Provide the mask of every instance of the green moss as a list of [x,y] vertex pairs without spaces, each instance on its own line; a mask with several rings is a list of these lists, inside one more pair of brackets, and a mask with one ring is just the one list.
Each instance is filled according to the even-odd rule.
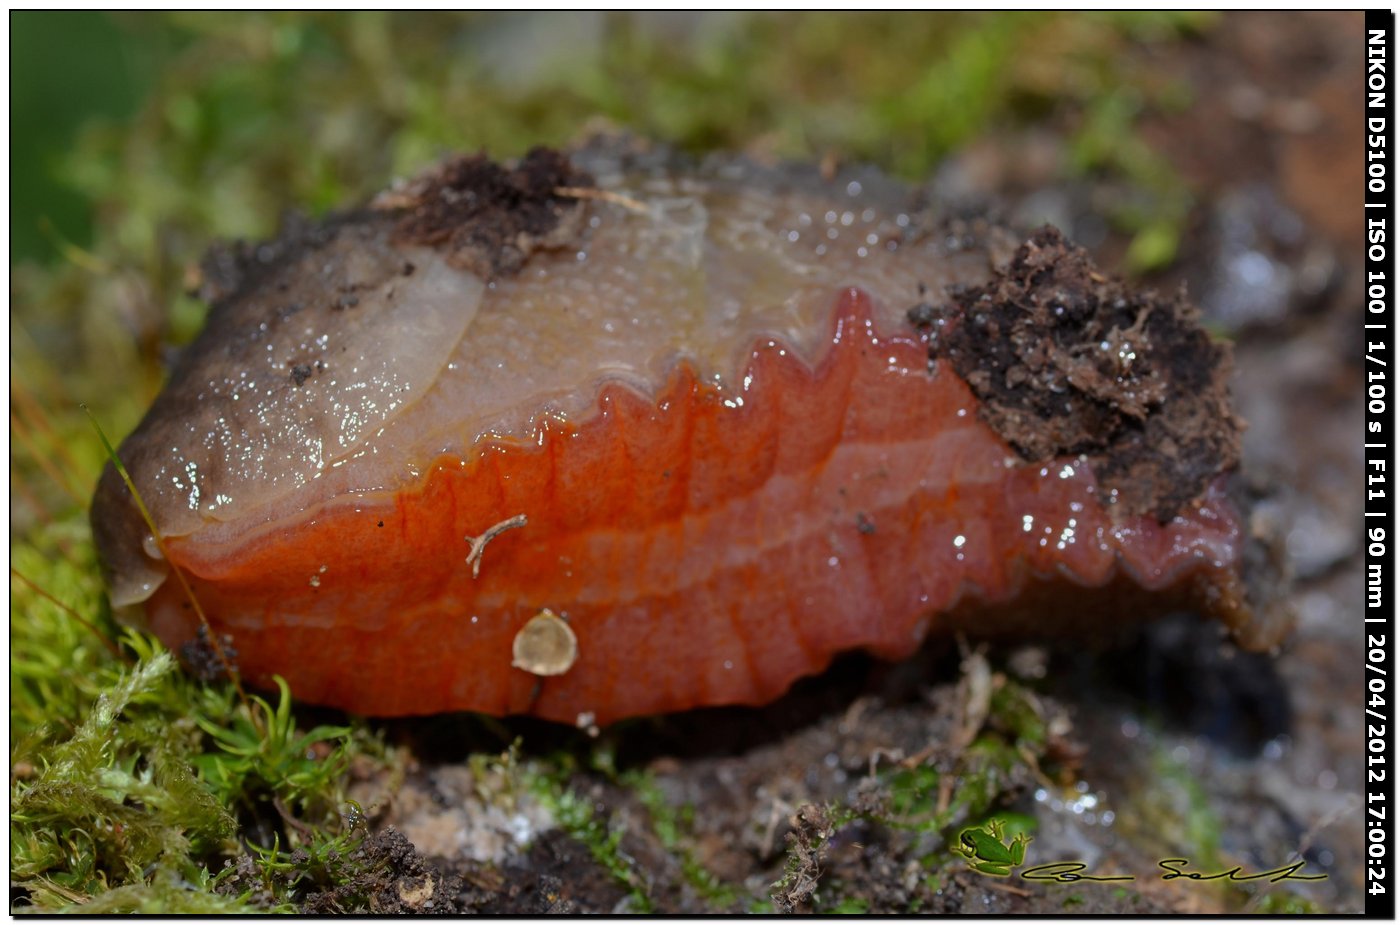
[[190,882],[166,874],[153,879],[150,883],[136,883],[114,888],[83,903],[80,910],[83,914],[98,915],[136,914],[149,915],[214,915],[248,913],[248,907],[242,900],[221,895],[210,890],[208,880],[202,877],[200,882]]
[[707,904],[718,909],[730,909],[738,903],[740,894],[736,888],[723,882],[696,859],[692,846],[694,807],[689,805],[679,808],[673,807],[667,800],[651,774],[643,771],[633,771],[622,774],[621,783],[632,791],[647,810],[653,830],[665,850],[675,856],[679,862],[684,879]]
[[921,764],[911,768],[900,767],[895,770],[884,772],[883,783],[887,793],[889,810],[886,818],[889,824],[897,827],[924,830],[931,826],[936,827],[941,774],[933,765]]
[[381,742],[362,727],[317,727],[301,732],[285,691],[275,707],[255,696],[251,704],[263,719],[261,732],[228,685],[201,685],[177,670],[172,656],[150,637],[111,625],[84,524],[78,519],[51,524],[12,546],[12,567],[26,579],[14,583],[11,594],[11,879],[28,904],[41,909],[82,908],[86,911],[219,911],[231,902],[211,894],[209,871],[240,851],[235,834],[257,843],[260,831],[290,830],[285,838],[313,845],[341,830],[343,770],[354,755],[388,759]]
[[12,542],[10,550],[12,575],[10,609],[11,636],[10,719],[12,760],[34,759],[33,745],[43,729],[74,731],[100,695],[117,680],[125,663],[110,652],[116,632],[106,614],[100,578],[91,546],[71,524],[58,524],[32,534],[26,541]]
[[76,897],[87,897],[119,884],[147,881],[146,868],[159,867],[165,875],[191,876],[195,871],[191,856],[217,850],[234,834],[234,821],[211,791],[202,786],[178,753],[180,743],[151,718],[129,710],[139,696],[155,694],[175,669],[173,659],[164,651],[151,650],[130,670],[121,672],[110,687],[100,693],[84,721],[68,736],[44,751],[30,778],[18,780],[11,787],[11,876],[19,886],[31,887],[31,901],[38,906],[62,905]]
[[619,826],[609,826],[597,818],[590,803],[573,790],[580,762],[590,771],[631,792],[646,809],[650,829],[665,850],[675,858],[685,881],[704,902],[717,909],[732,909],[739,903],[740,893],[735,887],[724,883],[698,861],[692,849],[694,807],[673,807],[666,799],[652,774],[639,770],[618,770],[612,739],[605,737],[589,746],[582,761],[572,752],[559,753],[545,760],[519,765],[515,747],[505,757],[513,768],[513,775],[549,810],[563,829],[586,846],[590,853],[629,894],[634,912],[652,909],[648,883],[644,883],[631,859],[620,848],[626,831]]
[[[1219,813],[1190,763],[1175,754],[1178,744],[1154,729],[1143,741],[1152,743],[1142,774],[1133,777],[1135,783],[1117,817],[1123,836],[1140,847],[1145,855],[1158,858],[1183,857],[1190,859],[1192,870],[1224,870],[1235,864],[1222,850],[1223,828]],[[1226,908],[1238,910],[1252,895],[1249,885],[1226,880],[1201,883],[1199,889],[1213,892]]]
[[365,830],[354,814],[340,832],[333,832],[323,829],[305,831],[297,849],[285,850],[277,837],[269,847],[253,846],[251,864],[228,865],[211,881],[222,895],[237,893],[237,900],[266,911],[295,912],[300,904],[314,894],[334,893],[339,911],[352,913],[373,911],[373,896],[378,880],[372,875],[384,867],[386,860],[372,852],[356,851],[365,841]]
[[1300,915],[1314,915],[1321,914],[1325,911],[1316,903],[1303,897],[1290,893],[1285,890],[1275,890],[1259,896],[1246,907],[1247,912],[1255,914]]
[[591,800],[579,794],[568,785],[567,781],[572,772],[573,762],[571,756],[562,756],[548,767],[540,766],[531,769],[527,775],[529,789],[563,830],[586,847],[593,858],[627,893],[630,899],[630,911],[644,913],[652,911],[653,905],[649,895],[650,888],[632,860],[621,850],[621,843],[626,834],[625,827],[610,824],[598,815]]
[[1153,750],[1150,764],[1151,782],[1139,789],[1136,795],[1142,804],[1144,822],[1158,832],[1165,847],[1183,852],[1204,869],[1217,869],[1221,863],[1220,849],[1222,836],[1221,821],[1199,779],[1186,762],[1177,759],[1164,744]]
[[1127,271],[1140,273],[1161,269],[1173,261],[1193,202],[1185,183],[1168,162],[1133,131],[1146,103],[1141,88],[1129,85],[1105,92],[1087,104],[1083,122],[1071,141],[1072,166],[1082,174],[1108,174],[1126,185],[1125,194],[1117,197],[1109,215],[1111,222],[1134,234],[1125,259]]
[[[303,815],[320,808],[323,814],[340,802],[327,796],[337,795],[337,782],[349,761],[350,726],[319,726],[300,732],[291,712],[291,695],[286,683],[280,677],[275,679],[281,692],[276,709],[261,697],[252,696],[252,709],[261,714],[261,723],[255,723],[251,712],[242,706],[231,711],[231,718],[218,722],[209,715],[196,715],[195,722],[211,739],[218,749],[194,757],[195,766],[232,804],[253,810],[258,799],[272,800]],[[324,758],[317,755],[315,746],[330,746]]]

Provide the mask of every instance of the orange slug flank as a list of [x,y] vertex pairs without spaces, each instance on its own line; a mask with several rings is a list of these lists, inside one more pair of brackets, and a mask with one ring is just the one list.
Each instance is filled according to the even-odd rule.
[[[1013,601],[1031,585],[1072,601],[1077,589],[1122,580],[1154,590],[1187,584],[1218,600],[1233,596],[1240,533],[1235,513],[1216,492],[1165,525],[1145,516],[1118,520],[1100,501],[1093,472],[1073,458],[1026,464],[978,418],[976,398],[944,362],[929,368],[926,343],[910,329],[891,337],[875,329],[867,296],[852,288],[836,298],[830,350],[814,370],[771,337],[757,342],[737,390],[705,384],[682,362],[653,399],[615,382],[598,393],[599,414],[577,426],[540,417],[537,442],[484,441],[467,460],[443,455],[408,490],[335,502],[229,546],[196,535],[171,539],[171,559],[187,573],[217,632],[232,636],[242,673],[256,685],[282,674],[300,698],[377,716],[467,710],[597,722],[706,705],[762,703],[851,647],[897,659],[968,602],[987,607]],[[577,656],[562,674],[543,677],[512,666],[512,644],[526,623],[546,608],[562,616],[577,639]],[[195,637],[195,620],[176,583],[166,581],[147,605],[153,630],[174,646]],[[486,543],[474,578],[467,540],[518,514],[527,521]]]

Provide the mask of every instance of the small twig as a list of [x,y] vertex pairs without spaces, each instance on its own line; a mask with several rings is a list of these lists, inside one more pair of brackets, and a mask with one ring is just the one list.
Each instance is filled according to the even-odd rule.
[[616,192],[588,187],[568,187],[562,186],[554,188],[553,193],[558,196],[569,198],[598,200],[615,204],[634,212],[641,213],[646,213],[650,211],[647,205],[640,201]]
[[1028,766],[1039,783],[1049,790],[1054,788],[1055,784],[1043,771],[1036,756],[1027,744],[1023,743],[1017,746],[1017,753]]
[[[979,881],[980,885],[992,890],[1003,892],[1023,897],[1029,897],[1035,894],[1030,891],[992,880],[984,878]],[[955,874],[954,879],[967,890],[971,885],[963,879],[961,874]]]
[[858,727],[859,721],[866,711],[876,702],[876,698],[868,696],[860,696],[852,703],[841,720],[839,729],[842,734],[849,734]]
[[929,758],[933,756],[939,747],[937,743],[931,743],[908,757],[903,758],[898,762],[901,767],[907,770],[911,770],[927,762]]
[[486,544],[501,533],[514,528],[523,527],[528,523],[525,514],[519,514],[493,525],[480,535],[475,537],[469,535],[464,538],[470,545],[470,549],[465,561],[472,566],[472,575],[474,579],[478,577],[482,557]]
[[132,661],[131,657],[126,653],[93,623],[82,616],[76,609],[60,600],[23,574],[17,569],[12,566],[11,573],[38,594],[66,612],[71,617],[97,637],[114,657],[128,662]]
[[887,748],[880,746],[873,749],[869,756],[868,769],[868,776],[874,779],[880,759],[885,759],[898,764],[904,760],[905,754],[901,748]]
[[1314,838],[1324,829],[1330,826],[1343,816],[1359,809],[1362,804],[1359,796],[1354,795],[1344,803],[1326,815],[1321,817],[1302,834],[1295,850],[1296,857],[1301,860],[1305,858],[1306,854],[1310,849]]
[[774,842],[778,826],[784,818],[793,812],[793,807],[788,803],[775,796],[771,798],[770,809],[770,814],[760,848],[760,858],[767,858],[771,856],[775,847]]
[[279,797],[274,797],[272,801],[273,806],[283,821],[305,840],[310,841],[314,835],[313,829],[293,816]]
[[951,774],[941,774],[939,780],[939,791],[935,811],[936,816],[940,818],[946,814],[949,808],[956,778]]
[[958,643],[962,656],[961,670],[962,674],[958,686],[958,726],[954,729],[950,744],[950,753],[959,758],[975,739],[985,724],[990,712],[992,694],[995,687],[994,678],[985,657],[985,646],[979,646],[975,649],[970,648],[962,634],[958,634]]

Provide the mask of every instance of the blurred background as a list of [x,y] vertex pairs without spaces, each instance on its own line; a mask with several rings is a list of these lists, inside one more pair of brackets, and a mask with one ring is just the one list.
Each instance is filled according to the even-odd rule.
[[[563,143],[596,118],[693,149],[743,148],[796,159],[833,154],[877,163],[919,179],[953,149],[991,128],[1039,121],[1071,135],[1078,170],[1113,169],[1147,181],[1150,155],[1114,140],[1146,104],[1182,106],[1190,89],[1140,56],[1198,36],[1216,20],[1209,14],[813,16],[734,14],[189,14],[17,13],[14,19],[14,254],[21,259],[54,254],[38,223],[45,217],[79,246],[91,243],[94,212],[152,198],[161,217],[192,223],[207,215],[211,230],[223,234],[265,233],[269,215],[292,203],[319,211],[344,202],[449,150],[482,147],[506,157],[535,142]],[[139,185],[116,184],[119,170]]]
[[[1051,220],[1092,251],[1103,266],[1163,289],[1185,284],[1213,333],[1237,344],[1236,402],[1248,423],[1245,478],[1260,499],[1258,528],[1278,537],[1296,581],[1299,636],[1279,661],[1237,660],[1170,628],[1118,677],[1076,667],[1066,698],[1082,698],[1081,726],[1106,756],[1137,750],[1151,759],[1126,771],[1087,765],[1086,778],[1109,787],[1126,808],[1115,831],[1145,837],[1142,858],[1206,836],[1209,850],[1268,863],[1278,845],[1301,843],[1332,879],[1298,899],[1300,911],[1360,909],[1360,684],[1353,669],[1359,649],[1359,363],[1362,22],[1360,14],[1302,13],[693,14],[75,13],[11,13],[11,554],[27,576],[87,613],[104,607],[84,515],[104,454],[79,406],[86,403],[115,442],[132,428],[159,388],[172,354],[198,331],[207,308],[191,296],[203,252],[217,240],[271,237],[289,209],[316,215],[352,205],[453,151],[483,149],[500,159],[604,127],[621,128],[692,151],[740,150],[756,158],[870,162],[918,184],[945,210],[991,214],[1027,228]],[[106,656],[97,648],[67,659],[82,631],[30,618],[38,598],[12,589],[12,741],[62,717],[73,724],[97,695],[81,678]],[[1244,907],[1250,896],[1208,900],[1155,897],[1177,912]],[[1205,781],[1185,808],[1161,796],[1186,780]],[[1166,717],[1144,742],[1143,711]],[[80,679],[66,687],[44,681],[44,671]]]

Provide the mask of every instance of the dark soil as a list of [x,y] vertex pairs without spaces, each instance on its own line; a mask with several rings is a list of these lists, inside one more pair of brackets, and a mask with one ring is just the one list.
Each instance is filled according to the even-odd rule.
[[364,911],[384,914],[461,911],[463,888],[459,877],[445,875],[435,867],[427,864],[405,837],[390,827],[367,837],[343,857],[333,852],[321,863],[313,862],[304,849],[291,853],[291,867],[265,874],[250,855],[241,856],[218,886],[218,892],[232,897],[251,892],[252,905],[270,902],[272,895],[264,878],[268,876],[280,881],[281,892],[302,897],[301,910],[309,915]]
[[399,833],[390,828],[369,837],[350,856],[347,861],[361,872],[327,890],[313,893],[303,902],[302,911],[312,914],[324,914],[366,907],[376,914],[390,914],[458,911],[461,907],[461,885],[459,880],[427,865],[411,844]]
[[238,655],[231,636],[226,634],[220,636],[220,645],[215,646],[207,628],[201,624],[195,638],[180,647],[179,657],[186,670],[201,680],[208,682],[230,677],[236,672]]
[[1027,460],[1040,461],[1063,455],[1085,454],[1093,463],[1106,503],[1118,503],[1130,514],[1150,513],[1165,523],[1203,493],[1208,484],[1238,464],[1240,422],[1232,413],[1228,396],[1229,348],[1212,342],[1198,322],[1198,311],[1181,297],[1162,298],[1101,273],[1084,250],[1067,242],[1059,231],[1047,225],[1019,248],[1011,263],[987,285],[953,293],[959,320],[930,341],[930,359],[946,358],[982,401],[978,414]]
[[592,178],[574,167],[567,156],[550,148],[535,147],[514,167],[502,166],[483,155],[453,158],[405,188],[381,197],[379,206],[403,210],[394,234],[400,242],[444,248],[450,262],[488,280],[516,273],[535,250],[563,248],[580,232],[583,202],[577,196],[561,194],[560,190],[577,190],[593,186]]

